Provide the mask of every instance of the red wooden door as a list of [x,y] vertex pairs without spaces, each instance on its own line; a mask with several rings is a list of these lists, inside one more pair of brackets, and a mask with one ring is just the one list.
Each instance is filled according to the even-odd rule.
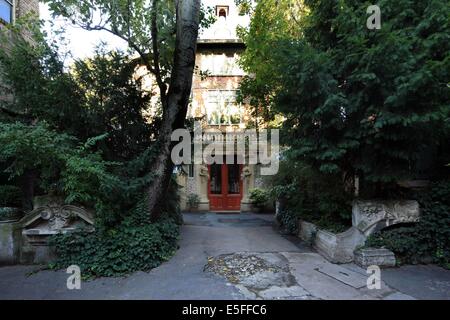
[[240,210],[240,205],[242,197],[242,182],[241,177],[242,165],[236,164],[213,164],[208,167],[209,169],[208,195],[210,202],[210,210],[220,211],[221,210],[227,211],[228,210]]

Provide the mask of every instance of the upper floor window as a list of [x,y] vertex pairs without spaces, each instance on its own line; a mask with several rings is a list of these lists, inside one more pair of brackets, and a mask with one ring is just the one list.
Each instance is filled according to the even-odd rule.
[[201,70],[208,73],[212,76],[221,75],[229,75],[227,76],[236,75],[243,75],[245,74],[241,67],[239,66],[238,61],[239,54],[237,53],[232,55],[222,54],[207,54],[202,56],[200,62]]
[[13,0],[0,0],[0,22],[2,22],[11,23],[13,19]]
[[208,124],[211,125],[237,125],[242,123],[242,108],[241,104],[237,103],[236,98],[237,91],[233,90],[209,90],[208,97],[206,103],[206,109]]
[[220,18],[227,18],[228,14],[229,7],[227,6],[216,6],[216,15]]

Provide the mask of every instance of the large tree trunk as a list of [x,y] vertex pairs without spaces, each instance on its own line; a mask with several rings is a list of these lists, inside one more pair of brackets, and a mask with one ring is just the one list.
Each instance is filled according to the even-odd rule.
[[200,0],[179,0],[177,3],[177,20],[176,43],[173,67],[171,74],[171,80],[167,96],[162,97],[163,113],[163,118],[158,140],[159,153],[152,166],[154,178],[148,189],[148,209],[151,215],[151,220],[156,221],[160,216],[161,212],[159,205],[163,202],[170,183],[173,168],[173,164],[171,158],[171,152],[173,145],[171,141],[171,135],[174,130],[183,127],[187,111],[192,84],[193,73],[195,64],[196,47],[199,25]]

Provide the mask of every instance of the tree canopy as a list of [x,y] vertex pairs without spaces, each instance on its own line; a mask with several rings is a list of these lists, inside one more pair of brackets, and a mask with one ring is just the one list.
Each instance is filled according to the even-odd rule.
[[167,1],[154,0],[150,1],[132,1],[118,0],[114,1],[100,0],[85,1],[73,0],[45,0],[54,16],[61,16],[67,18],[74,24],[91,31],[102,30],[110,33],[126,41],[128,45],[130,53],[138,55],[142,63],[152,75],[158,87],[161,106],[161,120],[157,137],[157,141],[160,152],[152,159],[150,170],[153,174],[153,179],[149,184],[147,192],[148,196],[148,210],[153,220],[157,220],[162,212],[159,207],[169,187],[173,166],[170,155],[173,144],[170,138],[173,131],[184,126],[192,83],[193,74],[195,63],[196,43],[200,22],[207,24],[209,20],[205,10],[201,10],[200,0],[189,1],[185,0]]
[[442,172],[445,168],[440,155],[448,137],[448,120],[450,113],[448,80],[450,67],[449,41],[450,33],[448,14],[450,5],[447,1],[381,1],[377,4],[381,9],[381,29],[369,30],[366,25],[368,2],[347,0],[341,1],[284,1],[264,0],[257,3],[249,29],[241,31],[247,47],[241,62],[249,75],[242,84],[243,95],[249,97],[254,108],[262,109],[268,118],[277,113],[285,118],[282,126],[285,144],[290,147],[289,155],[291,160],[305,162],[326,176],[336,176],[351,180],[357,176],[364,180],[367,190],[373,185],[372,195],[379,194],[389,184],[413,176],[423,157],[432,153],[435,167]]

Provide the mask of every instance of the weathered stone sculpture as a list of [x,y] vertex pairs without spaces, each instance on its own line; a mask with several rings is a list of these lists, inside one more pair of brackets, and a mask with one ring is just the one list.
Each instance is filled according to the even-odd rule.
[[[299,221],[299,236],[304,240],[311,243],[317,250],[322,255],[332,262],[337,263],[347,263],[354,260],[354,253],[355,249],[363,245],[368,237],[375,232],[384,228],[395,224],[416,222],[419,220],[420,212],[417,201],[409,200],[388,201],[362,200],[358,200],[353,202],[352,217],[352,227],[344,232],[336,234],[320,229],[313,224],[303,221]],[[393,254],[385,250],[376,250],[372,249],[368,251],[359,251],[358,258],[361,265],[376,261],[386,262],[384,265],[391,266],[395,264],[395,256],[392,260]]]
[[353,203],[352,216],[352,225],[361,231],[366,237],[375,232],[384,228],[395,224],[416,222],[419,220],[420,212],[418,202],[413,200],[393,201],[386,201],[358,200]]
[[53,259],[52,253],[48,244],[48,237],[55,234],[71,232],[82,229],[89,231],[93,231],[94,220],[93,216],[90,212],[83,208],[71,205],[64,205],[61,199],[57,200],[50,197],[36,197],[34,203],[36,209],[28,213],[20,220],[16,219],[8,221],[0,221],[0,265],[23,263],[24,264],[47,263]]
[[20,253],[20,263],[46,263],[52,259],[52,254],[47,242],[49,236],[61,233],[72,232],[78,229],[84,229],[92,231],[94,222],[93,217],[88,211],[82,208],[71,205],[64,205],[60,206],[53,204],[37,208],[29,213],[19,221],[22,231],[22,241]]
[[20,253],[20,263],[47,263],[53,258],[52,253],[48,244],[48,237],[55,234],[61,233],[72,232],[78,229],[85,229],[93,231],[94,220],[92,215],[86,210],[82,208],[70,205],[63,205],[50,204],[36,209],[29,213],[19,221],[22,228],[22,243]]

